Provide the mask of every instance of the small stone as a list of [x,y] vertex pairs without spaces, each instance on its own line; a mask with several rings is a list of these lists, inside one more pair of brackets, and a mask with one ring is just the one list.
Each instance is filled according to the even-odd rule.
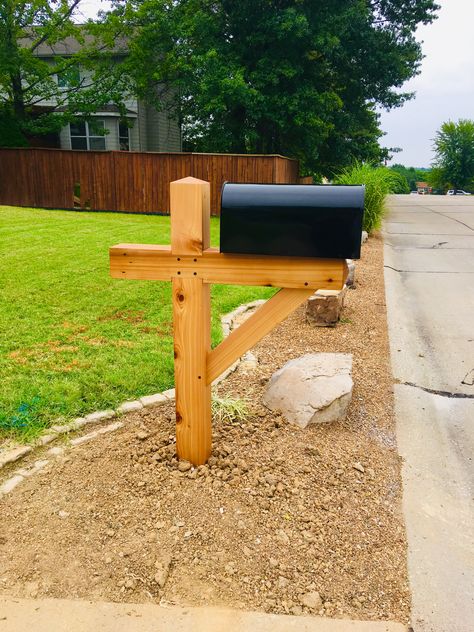
[[178,470],[181,472],[186,472],[190,470],[192,466],[192,464],[188,461],[183,460],[179,462],[178,466]]
[[301,615],[303,611],[301,607],[302,606],[295,605],[291,607],[290,611],[292,614],[296,616],[300,616]]
[[141,397],[140,401],[144,407],[150,407],[154,406],[159,405],[169,400],[167,397],[161,393],[158,393],[153,395]]
[[148,432],[144,431],[138,431],[136,435],[137,439],[141,440],[139,441],[143,441],[145,440],[150,436]]
[[311,591],[302,595],[299,600],[302,605],[312,610],[320,610],[323,604],[321,597],[317,591]]
[[115,531],[111,529],[109,529],[110,530],[107,530],[106,534],[108,535],[106,536],[113,537],[115,535]]
[[154,577],[154,581],[158,584],[160,588],[164,587],[168,578],[171,562],[172,560],[170,556],[166,556],[159,559],[155,562],[155,566],[157,570]]
[[143,408],[143,404],[138,400],[134,400],[136,401],[128,401],[123,403],[117,408],[117,412],[120,413],[126,413],[135,411],[140,410]]
[[351,287],[355,286],[355,264],[353,260],[351,259],[346,259],[346,261],[348,269],[348,274],[346,280],[346,286]]
[[125,581],[125,588],[130,589],[134,589],[136,586],[136,582],[134,579],[130,578]]
[[366,231],[362,231],[361,236],[361,242],[362,244],[366,242],[368,239],[368,232]]
[[65,450],[61,447],[53,447],[48,450],[48,454],[52,456],[58,456],[63,454]]
[[155,524],[157,530],[162,529],[166,526],[166,522],[162,521],[160,521]]
[[5,453],[0,455],[0,468],[9,463],[15,462],[16,461],[30,453],[33,449],[29,446],[20,446],[16,448]]
[[225,565],[225,570],[228,574],[232,575],[236,573],[236,571],[235,567],[233,563],[229,563]]
[[191,536],[192,538],[193,532],[189,530],[189,531],[184,532],[184,537],[185,539],[189,539]]
[[285,544],[289,544],[290,540],[288,536],[284,530],[282,529],[281,529],[277,531],[276,536],[278,540]]
[[67,425],[69,431],[79,430],[80,429],[85,426],[88,422],[86,418],[81,418],[81,417],[75,419]]
[[343,290],[319,290],[307,300],[306,307],[306,321],[310,324],[315,326],[334,327],[339,320],[344,304],[344,300],[347,288],[345,286]]
[[366,472],[365,471],[365,469],[363,466],[360,462],[358,462],[353,465],[353,469],[354,469],[362,473]]
[[108,419],[110,419],[116,416],[116,412],[111,409],[106,409],[108,410],[98,411],[86,415],[84,419],[88,423],[94,423]]
[[277,584],[279,589],[283,589],[287,588],[290,582],[289,581],[286,577],[282,576],[279,576]]
[[7,494],[13,490],[16,486],[24,480],[24,477],[20,475],[15,475],[9,479],[3,483],[4,484],[0,486],[0,494]]
[[58,516],[63,519],[68,518],[70,514],[67,512],[63,510],[61,510],[58,512]]
[[243,550],[243,554],[247,557],[250,557],[252,555],[252,551],[249,547],[245,546],[244,546],[242,550]]
[[105,561],[106,564],[111,564],[113,560],[112,559],[111,557],[106,557],[104,561]]
[[56,439],[57,439],[57,434],[55,433],[49,433],[51,434],[46,434],[39,437],[35,444],[39,446],[43,446],[47,445]]
[[265,480],[267,484],[272,485],[276,485],[277,481],[278,482],[276,477],[272,474],[268,474],[265,476]]
[[270,565],[273,567],[278,567],[278,560],[272,557],[270,557],[269,560]]

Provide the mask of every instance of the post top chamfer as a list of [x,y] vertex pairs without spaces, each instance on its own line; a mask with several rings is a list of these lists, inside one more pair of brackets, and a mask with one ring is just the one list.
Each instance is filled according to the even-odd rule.
[[203,180],[189,176],[176,180],[175,180],[170,183],[171,185],[182,184],[192,184],[190,185],[204,184],[208,185],[209,183]]

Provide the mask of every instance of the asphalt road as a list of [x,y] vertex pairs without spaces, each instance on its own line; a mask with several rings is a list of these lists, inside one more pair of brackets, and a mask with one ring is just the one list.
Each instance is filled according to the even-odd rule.
[[384,225],[385,251],[385,277],[392,366],[396,382],[395,389],[398,447],[403,460],[404,508],[409,546],[409,572],[413,598],[412,623],[415,632],[474,632],[474,196],[400,196],[390,198],[390,212]]

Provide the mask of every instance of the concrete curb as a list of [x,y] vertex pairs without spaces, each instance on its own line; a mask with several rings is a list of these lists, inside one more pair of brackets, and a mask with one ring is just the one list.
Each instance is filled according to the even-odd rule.
[[1,597],[0,602],[0,619],[2,632],[17,632],[30,629],[36,632],[82,632],[89,630],[96,632],[295,632],[406,632],[407,628],[403,625],[395,622],[357,621],[306,616],[278,615],[218,608],[195,608],[149,604],[124,604],[56,599],[32,600]]

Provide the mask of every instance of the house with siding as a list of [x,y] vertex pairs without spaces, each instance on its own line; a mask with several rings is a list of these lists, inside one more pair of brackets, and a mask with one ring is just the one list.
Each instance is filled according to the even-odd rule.
[[[57,136],[49,137],[47,146],[78,150],[108,150],[164,152],[182,152],[181,130],[178,122],[169,116],[165,108],[159,110],[142,100],[138,99],[131,95],[123,95],[126,111],[125,118],[117,106],[112,104],[103,106],[91,116],[91,120],[85,121],[78,120],[65,126]],[[72,36],[54,44],[42,43],[36,50],[35,54],[43,60],[52,64],[56,56],[63,58],[76,54],[80,49],[80,43]],[[55,81],[67,91],[72,74],[76,83],[87,79],[88,70],[80,67],[74,67],[68,71],[68,76],[56,76]],[[113,52],[114,58],[118,64],[126,53],[126,46],[122,43]],[[171,99],[172,95],[169,91],[161,90],[164,99]],[[47,108],[58,104],[44,101],[40,105]]]

